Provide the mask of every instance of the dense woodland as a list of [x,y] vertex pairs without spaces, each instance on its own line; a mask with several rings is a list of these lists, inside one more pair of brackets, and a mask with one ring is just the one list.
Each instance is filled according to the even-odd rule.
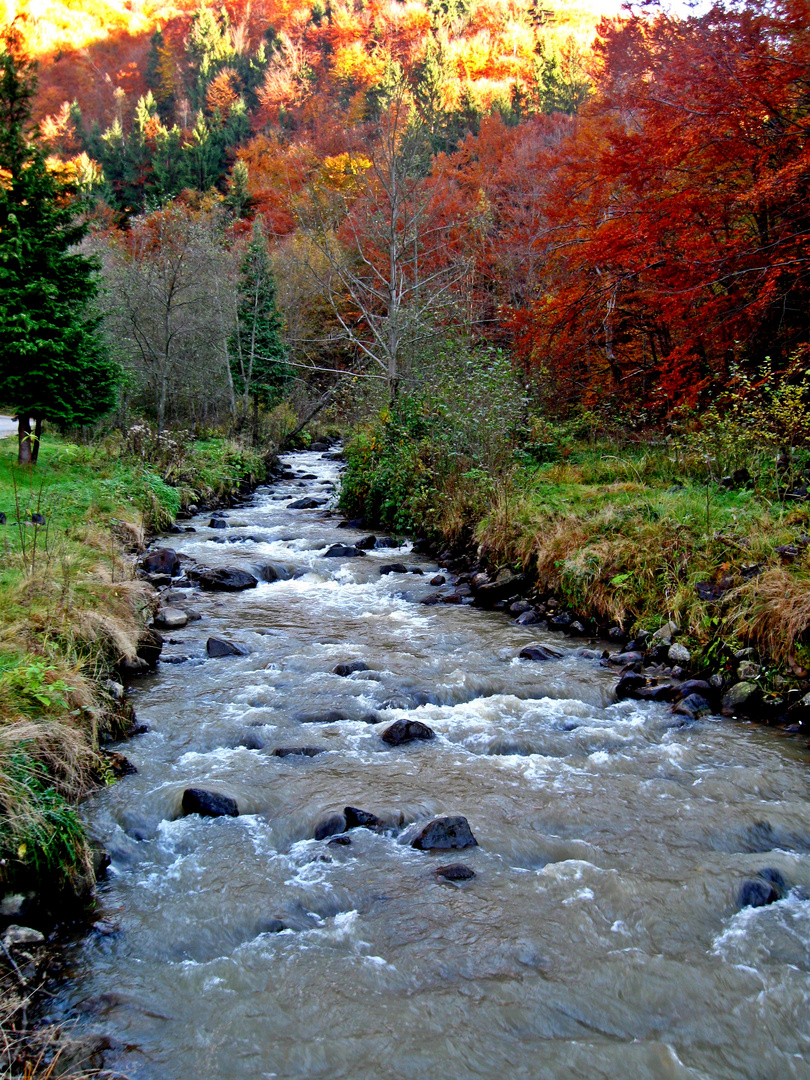
[[805,0],[738,5],[679,18],[649,6],[595,24],[595,14],[503,0],[278,3],[244,8],[206,6],[194,10],[122,12],[119,35],[93,24],[93,7],[18,22],[32,49],[58,48],[42,58],[38,107],[42,136],[74,173],[92,229],[87,245],[103,262],[105,320],[117,357],[132,377],[124,395],[158,420],[206,421],[249,402],[252,360],[236,334],[237,310],[251,290],[242,270],[250,238],[265,238],[268,317],[278,323],[286,364],[263,382],[265,404],[296,388],[301,401],[316,401],[334,382],[336,369],[374,377],[361,384],[391,395],[429,366],[437,333],[505,349],[527,377],[533,395],[556,416],[585,408],[662,420],[775,374],[802,381],[808,341],[808,111],[810,87],[809,10]]

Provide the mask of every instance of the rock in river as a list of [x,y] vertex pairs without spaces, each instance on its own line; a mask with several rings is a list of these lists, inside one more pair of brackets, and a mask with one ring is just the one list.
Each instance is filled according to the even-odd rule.
[[231,567],[223,567],[214,569],[207,568],[189,573],[189,576],[196,580],[202,590],[232,592],[255,588],[259,582],[253,574],[246,571]]
[[291,747],[278,747],[274,749],[273,754],[280,758],[285,758],[291,756],[313,757],[325,752],[325,748],[308,746],[293,746]]
[[154,620],[154,624],[162,629],[179,629],[186,625],[189,621],[186,613],[178,607],[172,606],[168,606],[159,610]]
[[356,672],[369,671],[369,666],[361,660],[352,661],[338,664],[333,670],[333,673],[342,677],[346,677]]
[[429,740],[435,738],[435,732],[428,726],[416,720],[399,719],[386,729],[381,736],[384,742],[391,746],[397,746],[418,740]]
[[411,842],[413,848],[426,851],[456,849],[461,849],[472,846],[477,846],[477,842],[471,831],[469,824],[464,816],[439,817],[426,824]]
[[198,788],[189,788],[184,791],[182,799],[182,810],[184,815],[197,814],[204,817],[212,817],[227,816],[236,817],[239,813],[236,800],[229,796],[216,792],[212,792]]
[[292,502],[288,504],[288,509],[314,509],[325,505],[328,500],[307,497]]
[[366,552],[358,547],[350,545],[345,545],[337,543],[330,546],[323,556],[325,558],[349,558],[365,556]]
[[246,655],[247,651],[242,647],[225,639],[214,637],[210,637],[207,641],[206,647],[207,655],[211,658],[219,658],[234,655]]
[[551,646],[538,644],[524,648],[519,654],[519,658],[535,661],[557,660],[563,657],[563,651]]

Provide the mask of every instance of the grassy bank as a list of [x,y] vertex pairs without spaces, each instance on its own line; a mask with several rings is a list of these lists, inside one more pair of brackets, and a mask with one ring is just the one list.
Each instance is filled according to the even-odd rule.
[[501,408],[485,433],[465,415],[465,394],[455,393],[452,401],[423,392],[357,431],[348,448],[342,508],[347,515],[430,538],[439,550],[448,547],[477,567],[518,569],[528,575],[535,596],[553,596],[561,606],[602,633],[617,625],[628,633],[655,629],[669,618],[677,622],[699,668],[730,669],[735,651],[753,645],[765,661],[761,678],[764,689],[801,688],[810,668],[810,556],[805,535],[810,531],[810,503],[806,500],[807,452],[800,444],[781,451],[773,433],[714,415],[684,426],[677,433],[601,431],[593,418],[556,426],[524,409],[518,419]]
[[98,745],[107,737],[122,732],[129,721],[127,708],[106,685],[120,659],[133,657],[153,600],[147,587],[134,576],[131,554],[150,532],[169,524],[182,507],[192,502],[213,504],[265,476],[265,463],[259,454],[220,437],[202,441],[175,435],[157,441],[147,427],[137,427],[124,438],[110,438],[85,446],[46,435],[34,469],[17,468],[15,439],[0,441],[0,510],[6,515],[0,533],[3,557],[0,584],[0,893],[29,890],[48,899],[53,915],[64,909],[66,900],[87,898],[94,879],[91,853],[75,805],[91,787],[115,778]]

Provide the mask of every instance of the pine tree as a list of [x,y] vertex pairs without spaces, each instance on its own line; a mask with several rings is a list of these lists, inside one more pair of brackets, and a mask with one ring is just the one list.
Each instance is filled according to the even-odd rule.
[[286,349],[281,337],[282,322],[276,306],[275,284],[268,254],[267,239],[259,219],[257,219],[241,266],[236,328],[230,343],[232,372],[236,391],[242,395],[246,414],[252,398],[254,419],[254,439],[257,435],[259,405],[272,405],[280,400],[292,379],[291,369],[285,361]]
[[[108,358],[99,331],[99,318],[89,310],[97,292],[93,261],[72,250],[85,234],[86,227],[76,221],[69,202],[75,188],[59,173],[48,167],[45,150],[31,129],[31,114],[36,85],[35,65],[23,55],[19,34],[11,27],[0,39],[0,399],[17,414],[19,430],[19,462],[25,465],[36,461],[43,419],[62,425],[91,423],[114,405],[117,371]],[[35,436],[31,432],[31,420],[35,421]]]

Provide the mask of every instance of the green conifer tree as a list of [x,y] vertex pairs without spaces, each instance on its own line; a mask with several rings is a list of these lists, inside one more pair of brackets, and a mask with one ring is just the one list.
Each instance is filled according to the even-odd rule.
[[19,34],[11,27],[0,39],[0,400],[18,416],[20,464],[35,463],[43,419],[62,425],[92,423],[114,404],[118,371],[108,358],[99,330],[99,318],[90,312],[97,290],[92,261],[73,250],[87,229],[76,221],[69,202],[75,188],[47,165],[45,150],[31,128],[32,105],[36,87],[35,65],[23,55]]
[[281,399],[292,380],[292,370],[285,361],[286,349],[281,336],[282,321],[276,306],[275,283],[269,258],[266,233],[257,218],[240,270],[239,294],[236,327],[230,342],[231,367],[236,391],[242,396],[246,415],[252,398],[253,405],[254,441],[258,433],[258,405],[271,406]]

